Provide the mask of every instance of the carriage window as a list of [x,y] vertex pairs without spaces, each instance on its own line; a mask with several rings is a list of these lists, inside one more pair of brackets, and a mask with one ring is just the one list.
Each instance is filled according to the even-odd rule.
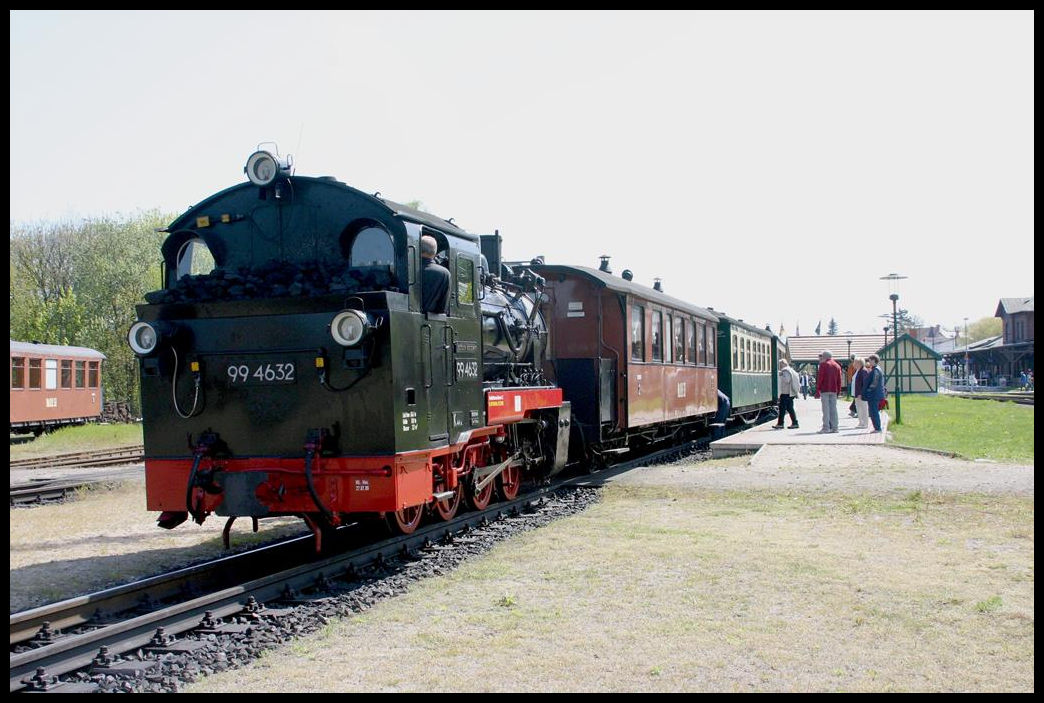
[[41,389],[42,373],[42,360],[38,359],[29,359],[29,389]]
[[732,339],[733,368],[739,370],[738,344],[737,335],[733,334]]
[[11,388],[24,388],[25,382],[25,357],[11,357]]
[[752,354],[752,342],[749,338],[746,341],[746,347],[748,362],[748,371],[753,369],[754,362]]
[[663,361],[662,328],[662,312],[654,311],[651,318],[651,329],[652,359],[655,361]]
[[701,365],[706,365],[707,363],[706,325],[701,323],[699,327],[698,354],[698,363]]
[[672,317],[668,314],[664,314],[664,320],[665,326],[663,338],[664,356],[664,362],[672,362],[672,340],[673,336],[672,331]]
[[374,266],[393,266],[394,260],[394,248],[390,234],[381,227],[371,226],[362,229],[356,234],[352,242],[349,258],[349,265],[353,267]]
[[57,389],[58,385],[58,361],[54,359],[45,359],[45,389],[52,390]]
[[72,387],[72,360],[61,360],[61,373],[60,377],[61,387],[66,389]]
[[687,334],[686,338],[687,352],[687,363],[694,365],[697,363],[697,359],[695,338],[696,322],[691,319],[687,321]]
[[99,362],[95,361],[93,362],[89,362],[88,369],[88,386],[91,388],[99,388]]
[[674,323],[674,339],[675,359],[677,363],[685,363],[685,347],[684,343],[685,337],[685,323],[683,318],[675,318]]
[[199,238],[193,238],[182,244],[177,256],[177,279],[187,275],[202,275],[209,274],[215,267],[215,261],[207,245]]
[[76,388],[85,388],[85,361],[75,361],[75,384]]
[[631,360],[644,361],[645,356],[644,351],[644,308],[640,306],[633,306],[631,314]]
[[469,259],[463,256],[458,256],[457,263],[457,305],[474,304],[474,263]]
[[707,327],[708,345],[707,343],[708,356],[708,364],[713,367],[717,365],[716,352],[716,328],[709,324],[708,323]]

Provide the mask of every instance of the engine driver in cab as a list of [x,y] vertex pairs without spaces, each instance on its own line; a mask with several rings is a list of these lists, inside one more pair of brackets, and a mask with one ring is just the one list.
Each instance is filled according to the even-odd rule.
[[437,250],[437,241],[429,235],[423,235],[420,240],[420,248],[422,260],[422,311],[440,314],[448,314],[448,296],[450,281],[450,275],[448,270],[434,260]]

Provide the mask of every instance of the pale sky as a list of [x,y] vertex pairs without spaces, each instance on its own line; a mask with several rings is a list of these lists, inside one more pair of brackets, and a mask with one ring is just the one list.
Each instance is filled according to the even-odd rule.
[[885,274],[901,273],[900,305],[929,324],[953,325],[992,316],[1001,297],[1033,296],[1034,17],[1032,11],[816,12],[399,12],[11,11],[11,224],[160,210],[177,213],[219,190],[244,181],[243,165],[260,142],[275,142],[302,176],[332,175],[362,190],[403,202],[410,200],[474,233],[501,232],[506,258],[595,266],[606,253],[616,274],[628,267],[643,285],[660,276],[666,293],[793,336],[836,318],[840,332],[879,333],[891,308]]

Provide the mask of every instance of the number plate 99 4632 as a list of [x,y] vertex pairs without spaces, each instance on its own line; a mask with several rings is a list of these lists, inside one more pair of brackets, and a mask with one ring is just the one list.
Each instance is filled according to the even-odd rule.
[[291,362],[253,362],[249,363],[229,363],[226,368],[226,375],[231,385],[235,386],[253,384],[277,384],[292,383],[296,382],[295,365]]

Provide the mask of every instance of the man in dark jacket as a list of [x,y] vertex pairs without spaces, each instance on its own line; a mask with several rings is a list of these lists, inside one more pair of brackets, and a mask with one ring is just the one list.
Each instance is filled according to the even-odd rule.
[[833,360],[831,351],[825,349],[819,356],[820,362],[818,368],[816,388],[816,397],[821,399],[823,419],[822,429],[818,433],[838,433],[838,418],[837,401],[838,395],[842,389],[842,370],[839,364]]
[[422,259],[422,311],[443,314],[448,314],[448,296],[450,281],[450,275],[447,269],[434,261],[437,250],[437,241],[429,235],[423,235],[420,241],[420,248]]

